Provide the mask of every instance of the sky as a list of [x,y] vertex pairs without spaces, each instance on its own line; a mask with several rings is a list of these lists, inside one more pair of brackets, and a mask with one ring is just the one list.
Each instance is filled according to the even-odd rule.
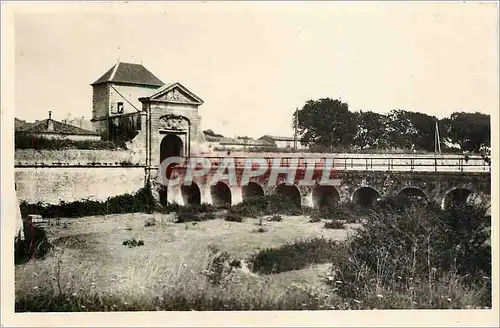
[[69,116],[90,118],[92,110],[92,89],[90,85],[118,61],[141,63],[164,82],[180,82],[206,102],[199,108],[203,129],[210,128],[227,136],[244,136],[259,137],[265,134],[292,136],[293,132],[291,121],[293,110],[302,107],[307,100],[329,97],[347,102],[351,111],[370,110],[381,114],[396,109],[422,112],[442,118],[456,111],[492,113],[499,111],[497,7],[495,3],[368,3],[300,2],[274,3],[183,2],[147,4],[108,4],[104,3],[33,5],[27,10],[19,10],[15,17],[15,117],[29,121],[47,118],[50,109],[54,119],[61,120]]

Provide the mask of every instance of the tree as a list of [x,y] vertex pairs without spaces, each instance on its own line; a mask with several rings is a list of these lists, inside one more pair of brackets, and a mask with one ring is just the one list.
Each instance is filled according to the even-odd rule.
[[347,147],[352,144],[354,138],[357,132],[356,121],[353,113],[349,112],[348,104],[340,101],[327,98],[323,98],[318,100],[309,100],[303,107],[294,114],[293,123],[297,120],[297,128],[301,143],[307,146],[320,147],[324,149],[331,149],[338,146]]
[[436,122],[438,122],[437,118],[423,113],[417,112],[404,112],[411,122],[417,133],[410,135],[413,146],[417,149],[425,150],[430,152],[434,151],[435,143],[435,132]]
[[385,149],[387,146],[387,141],[384,137],[385,127],[387,120],[387,116],[369,111],[360,111],[354,113],[357,126],[357,132],[352,143],[361,149],[370,148],[378,148]]
[[414,149],[415,147],[414,140],[417,138],[418,132],[414,126],[409,116],[407,111],[399,110],[392,110],[387,117],[387,125],[385,133],[385,137],[387,138],[389,148],[404,149]]
[[463,151],[478,152],[485,147],[490,147],[491,143],[490,138],[491,131],[490,122],[490,116],[488,115],[477,112],[473,113],[459,112],[453,112],[449,118],[442,119],[442,125],[444,129],[443,135],[449,142],[458,144]]

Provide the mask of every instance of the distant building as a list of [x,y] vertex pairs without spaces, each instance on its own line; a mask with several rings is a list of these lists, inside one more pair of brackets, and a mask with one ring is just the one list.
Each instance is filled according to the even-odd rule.
[[26,122],[26,121],[15,118],[15,131],[19,131],[28,127],[31,123]]
[[56,121],[51,118],[51,113],[49,110],[49,118],[44,120],[37,121],[34,123],[21,124],[20,120],[16,121],[18,124],[18,128],[16,128],[16,133],[38,137],[43,137],[49,139],[68,139],[78,141],[88,140],[93,141],[99,140],[102,138],[98,133],[84,129],[68,124]]
[[[269,135],[265,135],[261,137],[257,140],[261,140],[266,141],[274,145],[278,148],[284,148],[282,149],[293,148],[294,146],[294,140],[296,140],[292,137],[278,136]],[[298,149],[302,149],[307,148],[301,144],[299,139],[298,141],[297,139],[297,147]]]
[[143,112],[143,105],[139,99],[150,96],[165,84],[142,65],[136,64],[119,62],[112,67],[103,75],[92,84],[93,90],[93,96],[92,121],[94,125],[94,130],[101,133],[107,129],[110,118],[115,118],[125,116],[133,116],[131,123],[141,125],[138,113]]
[[251,148],[269,147],[274,145],[264,140],[256,140],[252,138],[233,138],[225,137],[221,135],[214,135],[208,134],[204,132],[203,135],[204,139],[209,145],[211,149],[218,150],[243,150]]
[[89,120],[87,120],[83,117],[79,118],[70,118],[64,119],[60,122],[67,124],[68,124],[87,130],[91,131],[95,131],[93,123]]

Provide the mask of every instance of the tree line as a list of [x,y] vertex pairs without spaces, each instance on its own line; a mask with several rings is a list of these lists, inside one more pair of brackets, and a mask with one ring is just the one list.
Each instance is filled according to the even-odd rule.
[[439,128],[441,151],[446,152],[458,151],[467,152],[481,152],[490,147],[490,116],[482,113],[454,112],[449,117],[441,119],[423,113],[400,110],[393,110],[386,114],[381,114],[370,111],[350,111],[347,103],[337,99],[324,98],[317,100],[308,100],[303,107],[295,112],[291,123],[297,126],[298,139],[304,145],[310,148],[326,151],[338,149],[355,149],[404,150],[427,151],[431,152],[435,150],[435,141],[436,121]]

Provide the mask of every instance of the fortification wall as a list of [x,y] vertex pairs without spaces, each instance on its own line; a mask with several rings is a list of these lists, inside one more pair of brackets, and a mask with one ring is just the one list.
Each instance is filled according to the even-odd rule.
[[18,166],[15,170],[15,180],[18,200],[30,203],[36,203],[40,202],[50,204],[57,204],[61,201],[70,202],[87,199],[100,201],[104,201],[109,197],[121,195],[128,193],[132,194],[136,192],[144,186],[145,173],[144,168],[138,167],[79,167],[75,168],[55,167],[34,168],[30,167],[23,168]]

